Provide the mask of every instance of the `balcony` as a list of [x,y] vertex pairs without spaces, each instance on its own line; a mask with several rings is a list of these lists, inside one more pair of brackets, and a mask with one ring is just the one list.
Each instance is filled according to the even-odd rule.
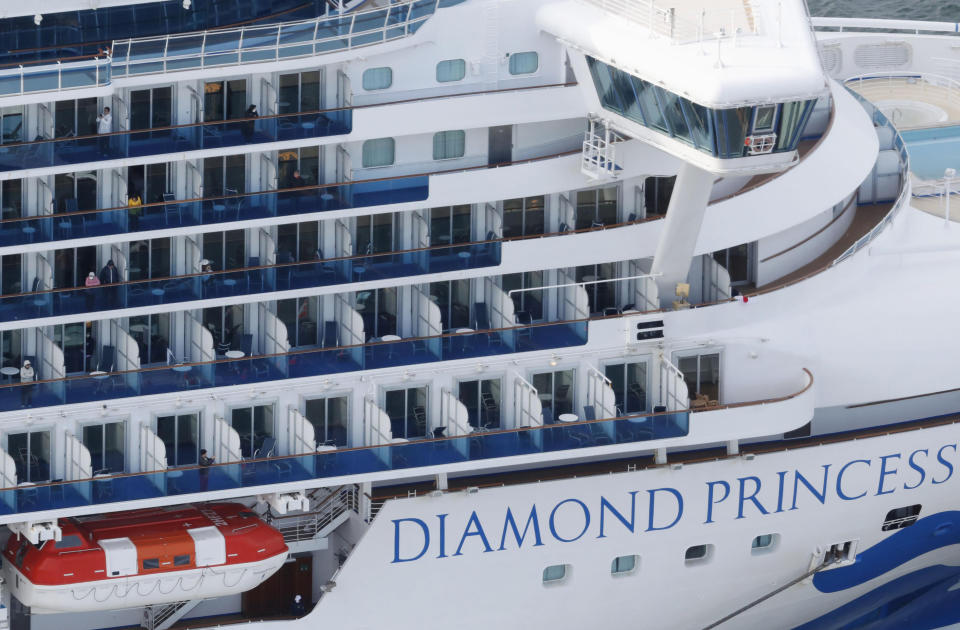
[[587,320],[576,320],[465,332],[324,348],[297,350],[284,353],[163,366],[105,373],[101,372],[38,381],[33,384],[7,383],[0,385],[0,412],[30,407],[34,408],[217,387],[225,387],[304,377],[509,354],[517,352],[548,350],[584,345],[587,340]]
[[58,289],[0,296],[0,321],[13,321],[123,309],[296,289],[348,284],[353,282],[392,279],[500,265],[501,241],[487,241],[472,244],[446,245],[414,250],[353,256],[297,263],[285,263],[252,267],[237,270],[189,274],[152,280],[134,281],[91,287]]
[[344,15],[326,16],[304,21],[270,25],[259,24],[239,28],[147,38],[115,41],[113,45],[113,72],[118,76],[157,73],[253,63],[271,62],[346,50],[404,38],[416,32],[438,9],[458,4],[464,0],[415,0]]
[[0,490],[0,515],[24,514],[89,506],[100,506],[135,500],[169,497],[223,490],[248,489],[283,484],[387,471],[400,471],[438,465],[485,461],[506,457],[576,451],[598,446],[623,445],[684,436],[688,433],[690,410],[498,431],[475,432],[465,436],[396,443],[384,446],[370,446],[299,455],[218,464],[208,467],[193,467],[37,485]]
[[236,146],[347,134],[352,130],[352,110],[343,108],[324,110],[162,127],[138,130],[0,145],[0,172],[67,165],[98,163],[103,161]]
[[127,206],[95,210],[66,212],[39,217],[12,218],[0,221],[0,247],[149,231],[175,227],[207,225],[244,220],[298,215],[319,212],[426,200],[429,194],[428,174],[392,178],[364,180],[340,184],[328,184],[292,189],[153,203],[141,205],[138,218],[132,221]]
[[[43,64],[21,66],[0,72],[0,96],[6,96],[109,85],[112,76],[119,77],[259,63],[307,57],[357,48],[405,38],[415,33],[438,9],[460,4],[464,0],[414,0],[385,7],[341,15],[325,16],[292,22],[266,24],[273,16],[262,16],[256,23],[239,28],[217,28],[205,31],[115,40],[111,37],[99,36],[89,43],[75,42],[59,46],[48,46],[19,49],[13,53],[39,56],[45,60]],[[43,42],[63,40],[52,33],[48,33]],[[99,54],[111,41],[109,58]],[[61,56],[54,60],[47,57],[52,53]],[[67,50],[76,56],[62,57]],[[70,35],[76,35],[76,29],[70,27]],[[31,24],[31,32],[40,31]],[[288,15],[285,10],[275,16]]]

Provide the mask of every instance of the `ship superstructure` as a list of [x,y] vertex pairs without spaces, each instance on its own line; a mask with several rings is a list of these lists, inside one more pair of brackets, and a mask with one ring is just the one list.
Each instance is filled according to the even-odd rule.
[[[824,21],[815,33],[803,2],[780,0],[651,3],[646,0],[59,1],[7,10],[0,22],[0,374],[0,522],[10,531],[9,553],[51,567],[67,552],[131,564],[115,582],[64,575],[41,583],[10,566],[3,595],[14,628],[171,627],[185,619],[291,626],[403,627],[424,621],[447,627],[672,627],[859,627],[879,611],[898,620],[955,621],[939,607],[957,578],[954,536],[957,386],[951,330],[960,304],[951,274],[958,243],[950,212],[951,164],[929,152],[920,183],[913,151],[955,120],[951,25]],[[97,537],[89,523],[121,523],[125,536]],[[861,33],[859,27],[934,30],[933,35]],[[142,564],[186,556],[183,573]],[[227,539],[226,553],[200,561],[200,548]],[[210,587],[183,590],[188,576]],[[60,546],[83,533],[79,548]]]

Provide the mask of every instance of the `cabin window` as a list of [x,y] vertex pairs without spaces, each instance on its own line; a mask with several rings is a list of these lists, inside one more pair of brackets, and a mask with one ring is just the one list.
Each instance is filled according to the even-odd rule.
[[388,166],[394,164],[395,158],[395,142],[393,138],[379,138],[365,141],[362,146],[362,168],[370,168]]
[[567,575],[567,565],[563,564],[553,565],[547,567],[543,570],[542,579],[544,584],[558,583],[563,581]]
[[882,526],[882,531],[888,531],[908,527],[914,524],[917,520],[922,506],[919,504],[894,509],[888,512]]
[[464,59],[452,59],[438,62],[436,69],[436,78],[437,82],[452,82],[462,80],[465,76],[465,70],[466,68]]
[[690,564],[704,562],[708,559],[711,554],[713,545],[704,544],[688,547],[685,553],[685,563]]
[[185,555],[178,555],[174,557],[174,566],[186,566],[190,564],[190,555],[189,554]]
[[55,545],[55,549],[66,549],[81,546],[83,542],[79,535],[64,535],[60,541],[56,541]]
[[511,75],[531,74],[537,71],[539,66],[539,60],[538,53],[533,50],[528,52],[514,53],[509,57],[509,71]]
[[362,76],[362,83],[363,89],[369,91],[386,89],[391,87],[393,75],[391,67],[378,67],[365,70]]
[[148,559],[143,560],[143,569],[147,570],[150,569],[158,569],[160,566],[160,562],[158,558]]
[[634,555],[627,555],[614,558],[611,565],[611,574],[616,575],[623,575],[631,573],[636,569],[638,556]]
[[751,546],[751,553],[755,555],[770,552],[774,550],[777,547],[780,536],[779,534],[764,534],[756,536],[752,541]]
[[435,133],[433,139],[433,160],[453,159],[463,157],[465,153],[465,132],[461,130],[452,130]]

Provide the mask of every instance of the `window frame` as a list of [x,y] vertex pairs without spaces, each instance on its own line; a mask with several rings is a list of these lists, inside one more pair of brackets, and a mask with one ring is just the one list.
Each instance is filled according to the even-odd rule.
[[[528,76],[536,74],[540,68],[540,60],[538,51],[533,50],[531,51],[522,51],[509,54],[508,69],[509,74],[513,76]],[[528,59],[531,54],[536,58],[536,66],[533,71],[526,72],[514,71],[514,58]],[[520,66],[520,62],[517,62],[516,66]]]
[[[559,585],[565,583],[569,577],[571,570],[570,564],[562,563],[560,564],[550,565],[544,568],[541,575],[542,583],[545,586]],[[562,573],[557,577],[548,577],[548,571],[553,569],[561,569]]]
[[[466,153],[466,135],[464,130],[446,130],[437,132],[433,136],[433,147],[432,156],[434,161],[453,160],[463,158]],[[457,155],[447,155],[446,152],[449,144],[458,144],[448,140],[448,137],[456,138],[458,136],[449,136],[446,134],[459,134],[460,153]]]
[[[466,64],[465,59],[460,58],[458,59],[448,59],[437,62],[435,70],[435,78],[437,83],[449,83],[458,82],[464,80],[466,75]],[[459,75],[457,78],[445,79],[441,79],[441,67],[445,68],[456,68],[456,63],[459,63]],[[445,66],[443,64],[452,64]]]
[[[396,139],[391,137],[369,139],[363,142],[361,148],[361,165],[363,169],[380,168],[387,168],[395,165],[396,161]],[[374,151],[381,146],[374,143],[390,143],[382,145],[385,147],[389,145],[390,149],[389,153],[390,157],[389,162],[373,161],[375,156]]]
[[[364,90],[370,92],[390,89],[393,84],[393,70],[391,66],[377,66],[364,69],[361,76],[361,85]],[[386,70],[385,76],[389,79],[386,84],[379,87],[368,87],[367,77],[369,76],[373,77],[374,75],[369,73]]]
[[[175,468],[187,466],[196,466],[199,462],[199,453],[202,449],[203,433],[203,412],[201,408],[196,410],[188,411],[177,410],[177,413],[169,414],[154,414],[152,423],[154,432],[160,438],[160,429],[159,424],[161,418],[174,418],[173,424],[174,430],[173,432],[175,444],[180,444],[180,418],[187,416],[196,416],[196,446],[193,462],[179,462],[179,453],[175,451],[171,458],[170,449],[167,449],[167,459],[169,468]],[[173,458],[173,462],[169,461]]]
[[[611,562],[611,577],[620,577],[634,574],[639,570],[640,558],[638,554],[629,554],[615,557]],[[618,570],[618,562],[627,558],[632,559],[633,563],[629,569]]]

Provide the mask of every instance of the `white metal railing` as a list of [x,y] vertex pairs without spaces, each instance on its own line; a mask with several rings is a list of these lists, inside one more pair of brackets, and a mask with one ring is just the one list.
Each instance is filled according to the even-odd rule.
[[838,264],[858,251],[874,240],[894,219],[901,209],[908,204],[912,189],[911,182],[908,176],[910,169],[909,156],[900,133],[883,112],[864,97],[856,92],[848,88],[848,90],[872,116],[875,125],[890,128],[894,135],[894,146],[899,155],[901,178],[901,190],[890,211],[877,225],[853,244],[832,262],[831,266]]
[[272,25],[251,25],[233,29],[223,29],[183,34],[120,40],[113,43],[113,72],[116,76],[148,74],[252,63],[260,63],[341,51],[403,38],[413,34],[439,8],[456,4],[457,0],[410,0],[369,10]]
[[745,2],[743,8],[710,8],[706,0],[703,7],[686,9],[683,15],[679,14],[677,8],[661,6],[650,0],[582,0],[585,2],[599,7],[647,28],[651,36],[659,36],[678,44],[713,40],[741,36],[745,34],[760,34],[760,16],[758,7]]
[[[932,73],[903,71],[886,71],[862,74],[845,80],[844,84],[848,87],[854,87],[858,93],[870,92],[870,88],[877,87],[891,88],[896,82],[911,81],[911,89],[919,88],[921,93],[925,94],[936,89],[936,95],[944,97],[949,105],[960,108],[960,82],[949,77]],[[898,120],[891,120],[895,124]]]
[[597,120],[590,118],[588,128],[583,137],[581,165],[581,172],[594,180],[606,177],[616,177],[618,168],[615,162],[615,143],[620,139],[608,126]]
[[841,32],[848,31],[873,30],[924,32],[944,32],[955,33],[960,32],[960,23],[950,22],[887,19],[826,17],[811,17],[812,23],[815,29],[836,28]]
[[349,485],[338,488],[325,499],[317,511],[304,514],[271,518],[271,525],[283,535],[285,542],[298,542],[312,539],[322,532],[342,515],[346,512],[351,511],[359,514],[359,491],[357,486]]
[[660,376],[659,381],[660,389],[659,403],[669,411],[688,409],[690,405],[689,393],[683,373],[661,353],[659,363]]

